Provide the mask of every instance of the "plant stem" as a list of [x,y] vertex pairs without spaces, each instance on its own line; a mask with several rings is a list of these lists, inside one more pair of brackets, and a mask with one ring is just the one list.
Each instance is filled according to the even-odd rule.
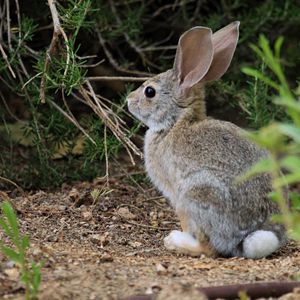
[[280,173],[280,167],[278,161],[277,155],[274,152],[270,154],[271,156],[272,161],[275,167],[274,167],[272,173],[271,171],[272,183],[272,187],[276,194],[277,199],[276,199],[280,209],[282,213],[284,223],[287,229],[292,229],[293,225],[292,223],[292,219],[290,215],[290,211],[286,197],[284,195],[283,189],[282,187],[275,184],[276,179],[280,178],[282,176]]

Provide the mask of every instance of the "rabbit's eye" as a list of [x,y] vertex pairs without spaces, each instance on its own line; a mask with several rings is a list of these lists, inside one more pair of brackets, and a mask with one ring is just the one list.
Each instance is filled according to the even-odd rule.
[[155,96],[156,92],[154,88],[150,86],[147,86],[144,91],[145,96],[148,98],[153,98]]

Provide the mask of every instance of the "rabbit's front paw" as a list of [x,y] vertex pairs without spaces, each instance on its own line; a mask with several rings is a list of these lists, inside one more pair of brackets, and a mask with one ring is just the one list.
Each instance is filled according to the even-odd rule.
[[200,244],[192,235],[187,232],[183,232],[176,230],[174,230],[170,232],[170,234],[165,238],[164,239],[164,243],[165,247],[169,250],[175,250],[182,253],[185,253],[193,255],[197,255],[201,254],[201,249]]

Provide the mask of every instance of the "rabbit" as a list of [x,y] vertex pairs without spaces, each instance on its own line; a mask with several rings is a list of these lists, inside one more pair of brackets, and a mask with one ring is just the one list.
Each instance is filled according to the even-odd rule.
[[235,21],[213,34],[211,28],[196,26],[187,31],[180,37],[177,48],[173,68],[151,78],[126,97],[129,111],[147,126],[144,144],[145,166],[148,175],[155,186],[169,201],[174,208],[181,224],[182,231],[174,230],[164,239],[164,244],[167,249],[194,256],[231,257],[235,256],[256,259],[266,257],[281,247],[286,241],[286,231],[283,225],[273,223],[270,219],[271,215],[279,212],[278,204],[268,199],[268,193],[272,191],[270,174],[259,175],[237,184],[236,178],[248,171],[250,167],[260,159],[268,157],[268,152],[241,136],[243,130],[230,122],[207,118],[204,97],[204,86],[206,82],[219,79],[228,69],[237,45],[239,33],[239,22]]

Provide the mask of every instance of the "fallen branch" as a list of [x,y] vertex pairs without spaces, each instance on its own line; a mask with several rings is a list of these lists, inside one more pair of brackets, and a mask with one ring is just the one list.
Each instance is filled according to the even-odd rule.
[[23,197],[26,197],[26,195],[23,189],[13,181],[7,178],[0,176],[0,181],[3,181],[8,183],[16,187],[18,191],[22,194]]

